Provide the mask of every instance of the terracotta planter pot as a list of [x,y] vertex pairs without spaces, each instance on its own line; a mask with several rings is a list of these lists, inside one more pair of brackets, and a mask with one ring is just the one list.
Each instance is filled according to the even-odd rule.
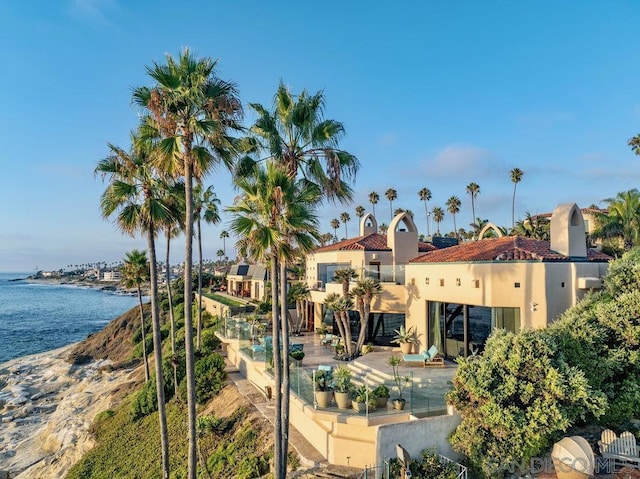
[[413,349],[413,343],[400,343],[399,345],[401,350],[403,354],[411,354]]
[[380,397],[378,398],[377,399],[377,406],[376,404],[377,409],[386,409],[387,405],[388,398],[386,397]]
[[393,400],[393,408],[396,410],[403,410],[406,402],[405,399],[399,399],[397,398]]
[[330,407],[334,395],[333,391],[316,391],[315,395],[316,403],[319,408],[325,408]]
[[357,402],[354,400],[353,399],[352,404],[353,409],[359,412],[365,412],[366,410],[366,403],[364,402]]
[[352,402],[350,393],[336,392],[334,394],[336,404],[339,409],[348,409],[352,407]]

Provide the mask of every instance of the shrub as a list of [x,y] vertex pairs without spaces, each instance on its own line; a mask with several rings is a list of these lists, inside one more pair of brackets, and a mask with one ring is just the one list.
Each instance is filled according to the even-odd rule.
[[155,377],[144,384],[142,388],[135,396],[132,406],[131,414],[134,421],[138,420],[151,413],[157,411],[158,406],[156,388],[156,380]]
[[592,389],[582,371],[559,358],[554,337],[545,330],[525,331],[517,335],[503,330],[496,330],[487,341],[484,355],[459,359],[459,366],[454,379],[455,389],[446,397],[460,412],[463,419],[450,438],[454,449],[466,455],[475,471],[474,477],[501,477],[503,465],[526,463],[550,446],[557,436],[577,421],[589,415],[598,416],[603,413],[607,401],[602,393]]
[[[426,449],[421,452],[420,460],[412,459],[409,466],[413,478],[420,479],[456,479],[458,476],[456,464],[448,463],[444,464],[440,462],[439,457],[436,451]],[[391,477],[401,477],[401,466],[399,461],[395,458],[391,460]]]
[[213,328],[203,329],[201,338],[203,350],[210,352],[215,351],[219,349],[221,345],[221,341],[216,335]]
[[[226,379],[225,366],[224,359],[218,353],[211,353],[197,358],[194,366],[195,378],[196,402],[203,405],[224,387]],[[185,402],[187,398],[187,389],[186,380],[182,380],[179,386],[179,396]]]

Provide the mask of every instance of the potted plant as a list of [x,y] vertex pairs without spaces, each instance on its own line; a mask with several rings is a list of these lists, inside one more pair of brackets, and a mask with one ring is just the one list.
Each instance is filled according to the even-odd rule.
[[332,380],[332,376],[330,371],[322,370],[317,370],[315,373],[315,400],[317,407],[326,408],[330,406],[334,394],[331,382]]
[[352,394],[352,406],[355,411],[362,412],[367,410],[370,412],[374,410],[376,405],[377,400],[374,396],[371,390],[364,385],[362,385],[354,390]]
[[376,407],[382,409],[386,409],[386,405],[389,397],[390,396],[388,387],[382,383],[373,390],[373,394],[377,400]]
[[351,382],[352,376],[352,371],[346,366],[342,365],[335,369],[335,372],[333,376],[334,380],[334,395],[336,403],[339,409],[346,409],[350,408],[352,404],[351,399],[351,395],[353,387]]
[[298,366],[301,364],[302,360],[305,356],[305,355],[304,351],[300,350],[292,350],[289,355],[291,359],[295,360],[297,362]]
[[364,344],[361,349],[361,353],[364,355],[374,351],[374,348],[373,343],[369,342],[371,343]]
[[391,356],[388,361],[388,364],[392,367],[395,386],[397,392],[397,396],[393,400],[393,405],[394,409],[400,410],[404,409],[405,403],[406,402],[403,396],[403,392],[406,387],[411,383],[411,378],[408,376],[401,376],[399,372],[399,366],[402,362],[402,358],[398,356]]
[[399,344],[401,350],[403,354],[411,354],[413,347],[413,345],[418,343],[415,333],[415,327],[411,327],[407,330],[404,325],[401,325],[399,329],[393,331],[397,333],[391,341],[391,343]]

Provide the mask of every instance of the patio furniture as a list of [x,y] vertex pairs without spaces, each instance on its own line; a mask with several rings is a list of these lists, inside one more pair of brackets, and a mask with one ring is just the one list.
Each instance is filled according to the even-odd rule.
[[444,358],[438,355],[438,350],[436,346],[432,345],[430,349],[419,354],[402,354],[404,363],[419,363],[425,367],[430,366],[434,366],[445,367]]
[[640,449],[637,445],[635,436],[631,433],[625,430],[619,437],[612,431],[606,428],[601,435],[601,439],[598,443],[602,457],[607,458],[614,461],[614,466],[630,466],[640,470]]
[[572,436],[566,437],[554,444],[551,456],[556,474],[558,479],[587,479],[593,477],[595,468],[595,458],[590,445],[582,436]]
[[334,335],[330,333],[326,333],[321,341],[322,344],[325,348],[330,346],[334,340],[339,338],[339,336]]

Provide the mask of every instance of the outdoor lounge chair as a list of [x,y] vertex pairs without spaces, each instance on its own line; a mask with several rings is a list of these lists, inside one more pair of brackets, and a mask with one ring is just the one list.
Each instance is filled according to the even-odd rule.
[[623,432],[618,438],[612,430],[606,429],[601,433],[601,439],[598,443],[602,457],[614,461],[614,466],[622,466],[620,467],[630,466],[640,470],[640,448],[637,446],[635,436],[631,433],[627,431]]
[[419,354],[403,354],[403,361],[406,363],[421,363],[425,367],[430,366],[434,366],[445,367],[444,360],[445,359],[438,355],[438,350],[436,346],[432,345],[428,351],[424,351]]

